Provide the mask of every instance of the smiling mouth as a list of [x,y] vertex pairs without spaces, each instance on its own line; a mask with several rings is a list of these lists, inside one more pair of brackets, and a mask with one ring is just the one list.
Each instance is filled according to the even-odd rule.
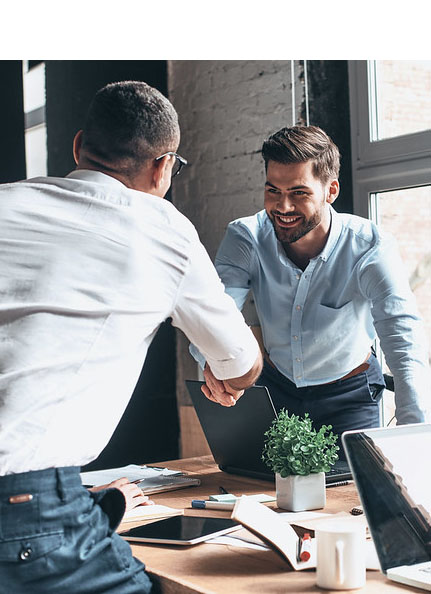
[[277,214],[274,213],[274,217],[277,221],[280,226],[287,227],[295,225],[295,224],[301,220],[301,216],[284,216]]

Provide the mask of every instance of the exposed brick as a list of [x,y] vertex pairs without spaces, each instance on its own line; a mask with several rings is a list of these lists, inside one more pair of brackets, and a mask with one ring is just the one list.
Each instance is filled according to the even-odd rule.
[[[294,80],[291,79],[291,60],[270,61],[203,60],[199,61],[172,61],[168,63],[169,95],[179,114],[182,136],[179,152],[190,161],[190,166],[174,183],[172,194],[174,203],[195,225],[204,244],[213,258],[229,221],[239,217],[252,214],[263,207],[264,166],[259,152],[264,138],[284,126],[300,121],[299,116],[304,99],[304,83],[302,75],[302,63],[295,61]],[[388,99],[382,106],[381,117],[384,121],[385,137],[431,128],[431,63],[424,62],[416,67],[403,61],[383,61],[384,66],[379,75]],[[410,275],[427,250],[431,217],[431,197],[428,189],[412,190],[409,199],[406,193],[387,195],[380,208],[382,224],[397,236],[407,270]],[[426,321],[428,334],[431,338],[431,279],[429,278],[415,291],[420,310]],[[183,363],[188,356],[183,343],[178,349],[178,383],[182,381],[182,368],[191,368]],[[292,84],[295,92],[295,105],[292,107]],[[254,314],[252,309],[248,313],[250,322]]]

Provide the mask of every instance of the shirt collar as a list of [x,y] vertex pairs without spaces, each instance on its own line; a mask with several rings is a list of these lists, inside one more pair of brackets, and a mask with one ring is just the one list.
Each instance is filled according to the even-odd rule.
[[338,240],[341,232],[342,225],[340,216],[338,214],[332,206],[330,206],[331,222],[329,234],[326,244],[322,251],[318,256],[322,261],[327,261],[333,251]]
[[[323,261],[327,261],[334,249],[341,233],[342,226],[341,217],[330,204],[330,211],[331,221],[329,233],[327,241],[323,249],[316,259],[320,258]],[[281,262],[291,262],[287,256],[282,245],[277,239],[269,217],[267,217],[267,221],[271,224],[272,236],[276,243],[278,255]]]
[[74,179],[107,185],[114,185],[119,186],[126,187],[122,182],[115,178],[109,175],[103,173],[99,171],[82,169],[78,169],[69,173],[66,177]]

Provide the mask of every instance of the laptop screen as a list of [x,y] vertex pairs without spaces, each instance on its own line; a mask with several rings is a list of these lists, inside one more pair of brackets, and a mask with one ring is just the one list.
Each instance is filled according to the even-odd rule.
[[223,471],[274,480],[274,475],[262,460],[262,452],[264,444],[264,434],[270,427],[272,422],[277,416],[268,392],[267,388],[260,386],[249,388],[233,407],[224,407],[207,399],[202,393],[201,388],[203,382],[190,380],[185,381],[204,433],[216,462]]
[[431,425],[419,424],[348,432],[343,434],[342,439],[377,552],[383,572],[390,568],[431,560]]
[[[268,390],[265,386],[253,386],[247,390],[234,407],[224,407],[211,401],[204,397],[201,388],[203,381],[186,380],[186,384],[204,433],[215,460],[221,469],[226,472],[274,481],[274,474],[265,464],[262,459],[262,454],[265,438],[264,434],[270,427],[277,415]],[[350,479],[350,471],[346,462],[342,460],[337,462],[326,475],[326,485]]]

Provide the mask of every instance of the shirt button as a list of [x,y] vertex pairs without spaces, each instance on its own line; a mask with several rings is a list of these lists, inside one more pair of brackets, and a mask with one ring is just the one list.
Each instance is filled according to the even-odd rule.
[[296,275],[296,279],[299,280],[300,279],[300,275]]
[[296,310],[299,310],[297,311],[301,310],[301,306],[299,305],[297,305],[296,308]]
[[298,362],[302,361],[301,360],[301,359],[297,357],[296,360]]
[[298,376],[297,377],[298,380],[302,379],[302,376],[300,375]]
[[296,336],[293,336],[293,338],[296,342],[298,340],[298,336],[294,335]]

